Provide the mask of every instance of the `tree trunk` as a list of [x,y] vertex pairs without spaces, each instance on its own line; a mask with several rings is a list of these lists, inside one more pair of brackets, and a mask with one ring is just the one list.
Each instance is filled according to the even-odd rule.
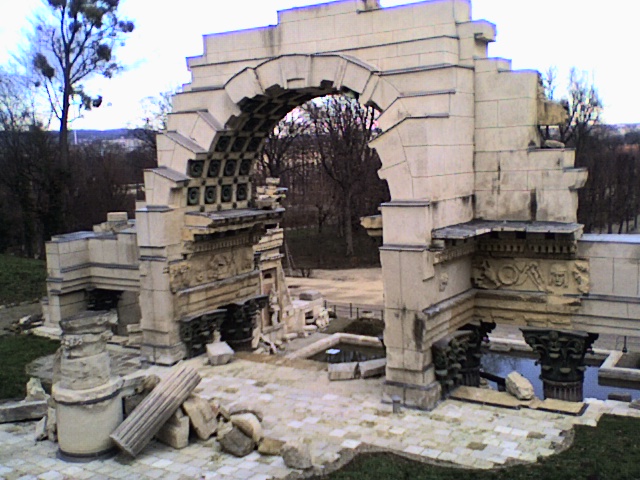
[[352,207],[351,194],[345,195],[344,212],[343,218],[346,250],[346,257],[351,257],[354,255],[353,236],[353,230],[351,221],[352,213]]

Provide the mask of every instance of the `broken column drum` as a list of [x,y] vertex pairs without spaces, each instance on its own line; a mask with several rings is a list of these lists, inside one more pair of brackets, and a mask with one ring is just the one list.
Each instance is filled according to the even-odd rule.
[[584,359],[585,355],[597,338],[597,334],[575,331],[564,331],[530,328],[526,329],[522,329],[525,340],[540,357],[536,363],[541,365],[541,373],[540,377],[543,383],[544,397],[580,403],[583,399],[583,387],[585,366]]
[[108,435],[122,422],[123,414],[120,393],[123,379],[111,376],[109,355],[106,349],[106,344],[111,335],[109,323],[112,314],[106,312],[86,311],[63,320],[59,323],[62,329],[60,369],[60,379],[54,383],[52,390],[53,397],[56,402],[58,438],[60,451],[63,456],[82,458],[93,458],[114,451],[114,445]]
[[201,378],[194,369],[185,365],[178,365],[172,371],[169,376],[160,382],[154,389],[111,435],[114,442],[123,450],[134,457],[144,448],[174,414],[200,382]]

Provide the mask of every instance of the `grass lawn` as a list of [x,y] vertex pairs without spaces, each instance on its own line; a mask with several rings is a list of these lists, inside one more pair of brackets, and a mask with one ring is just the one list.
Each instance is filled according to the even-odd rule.
[[28,259],[4,254],[0,254],[0,305],[15,303],[26,301],[32,301],[40,298],[46,294],[46,288],[45,284],[46,276],[46,263],[41,260]]
[[0,399],[5,399],[16,398],[21,399],[25,397],[26,393],[25,387],[29,378],[25,373],[25,368],[27,364],[39,357],[55,353],[60,344],[59,342],[30,335],[22,335],[12,336],[0,336],[0,359],[2,359],[2,368],[0,368]]
[[428,465],[406,459],[392,454],[382,453],[360,454],[341,469],[323,478],[335,480],[504,480],[640,480],[640,419],[633,418],[604,415],[599,422],[597,427],[576,426],[575,439],[573,445],[566,451],[543,459],[535,464],[513,466],[494,470],[468,470]]

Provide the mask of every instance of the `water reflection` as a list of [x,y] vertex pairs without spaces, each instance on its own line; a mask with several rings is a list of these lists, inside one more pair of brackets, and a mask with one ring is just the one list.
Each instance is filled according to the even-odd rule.
[[386,357],[385,350],[381,348],[353,345],[341,343],[331,348],[317,354],[308,359],[312,360],[329,363],[365,362],[366,361]]
[[[538,398],[543,398],[543,387],[540,378],[540,366],[535,364],[535,359],[515,356],[511,354],[494,353],[493,352],[483,354],[481,364],[484,371],[501,377],[506,377],[511,371],[517,371],[530,381]],[[598,382],[598,366],[588,366],[585,372],[584,387],[583,385],[584,398],[595,398],[603,400],[607,399],[609,393],[614,392],[623,392],[632,394],[632,398],[640,398],[640,391],[635,389],[625,388],[621,387],[600,385]]]

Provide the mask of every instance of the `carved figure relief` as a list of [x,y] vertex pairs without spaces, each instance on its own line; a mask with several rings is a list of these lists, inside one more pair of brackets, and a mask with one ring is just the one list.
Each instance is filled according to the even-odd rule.
[[557,288],[568,288],[568,284],[567,271],[566,265],[558,263],[554,263],[556,264],[551,265],[549,277],[549,286]]
[[279,296],[277,291],[275,288],[270,291],[269,296],[269,312],[271,320],[271,325],[276,325],[280,323],[279,314],[280,316],[280,311]]
[[475,287],[483,289],[505,289],[523,291],[534,291],[558,294],[584,294],[589,292],[589,267],[587,261],[575,260],[562,262],[547,260],[496,258],[485,258],[478,258],[474,261],[472,273],[472,280]]
[[253,253],[251,249],[244,248],[197,254],[186,260],[170,265],[169,271],[170,277],[170,287],[172,292],[216,281],[222,280],[250,272],[253,268]]
[[449,282],[449,275],[446,273],[442,273],[439,277],[439,290],[440,292],[444,292]]

